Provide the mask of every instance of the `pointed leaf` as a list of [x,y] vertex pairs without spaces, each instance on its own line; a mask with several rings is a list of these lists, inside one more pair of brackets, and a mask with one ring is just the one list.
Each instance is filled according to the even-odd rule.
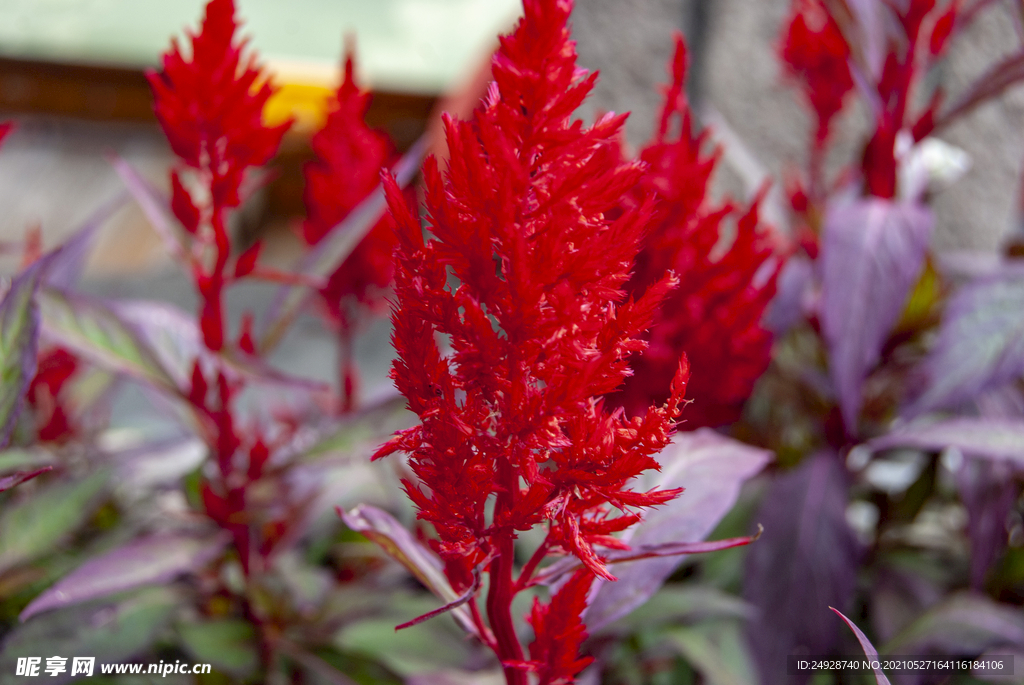
[[830,371],[846,427],[854,434],[862,401],[863,380],[878,361],[881,349],[891,330],[898,320],[913,286],[922,271],[933,221],[930,211],[920,205],[892,202],[874,198],[850,203],[835,204],[829,210],[825,222],[820,260],[822,281],[821,324],[830,355]]
[[185,252],[180,239],[174,228],[176,221],[171,215],[169,201],[125,160],[115,155],[110,157],[110,161],[115,171],[121,178],[127,189],[135,199],[153,228],[162,240],[170,255],[179,262],[185,262]]
[[20,617],[23,621],[38,613],[107,596],[146,585],[166,583],[177,576],[200,568],[217,555],[227,542],[224,536],[211,540],[180,534],[163,534],[133,541],[126,545],[89,560],[37,597],[25,608]]
[[966,455],[1013,462],[1019,467],[1024,467],[1024,420],[968,417],[937,421],[920,420],[897,428],[888,434],[869,442],[868,446],[875,450],[905,447],[934,451],[940,451],[953,446]]
[[99,472],[81,481],[55,484],[33,494],[30,499],[7,508],[0,515],[0,571],[50,552],[76,529],[83,525],[99,503],[102,495],[109,484],[109,473]]
[[53,466],[47,466],[32,471],[26,472],[19,471],[2,477],[0,477],[0,492],[3,492],[34,478],[42,474],[52,470]]
[[[451,586],[444,573],[441,561],[434,553],[419,542],[392,516],[379,508],[363,504],[348,512],[338,511],[348,528],[360,533],[377,544],[390,556],[401,564],[429,589],[447,604],[459,600],[460,596]],[[467,611],[462,607],[458,607],[452,612],[459,624],[468,632],[475,635],[477,630]]]
[[[879,657],[878,652],[870,641],[856,625],[842,613],[833,607],[828,607],[835,613],[847,624],[854,633],[858,640],[866,656],[870,661],[878,661]],[[890,681],[880,668],[874,668],[873,671],[876,678],[877,685],[890,685]]]
[[924,389],[907,410],[907,414],[913,416],[933,409],[949,407],[974,399],[982,392],[1013,380],[1024,374],[1024,268],[1004,268],[996,275],[980,279],[964,287],[949,301],[940,329],[937,343],[922,365],[925,378]]
[[758,615],[750,622],[748,636],[765,685],[788,683],[785,666],[787,655],[798,653],[827,654],[835,647],[839,634],[837,626],[827,610],[827,606],[846,606],[855,588],[859,551],[855,536],[847,523],[845,513],[848,500],[848,484],[838,456],[832,453],[823,453],[807,458],[798,468],[778,477],[767,492],[756,518],[766,528],[762,539],[747,553],[743,597],[754,606]]
[[[675,557],[674,565],[678,565],[680,557],[691,554],[703,554],[748,545],[757,540],[764,531],[760,528],[755,535],[692,543],[679,542],[649,545],[633,545],[630,550],[612,550],[601,557],[605,564],[616,564],[656,558]],[[584,564],[576,557],[569,557],[547,566],[533,577],[527,587],[539,584],[551,584],[566,574],[575,571]]]
[[63,294],[53,288],[44,288],[38,293],[44,328],[48,334],[62,345],[101,367],[130,376],[172,394],[177,394],[179,387],[159,361],[138,330],[122,319],[114,309],[99,300],[78,295]]
[[[14,628],[6,637],[0,656],[0,685],[22,685],[26,678],[16,675],[17,658],[21,657],[76,656],[92,656],[96,658],[95,675],[99,674],[100,663],[125,662],[149,648],[170,622],[176,608],[182,604],[183,598],[165,588],[147,590],[118,600],[93,602],[41,615]],[[72,681],[69,662],[67,671],[55,677],[49,676],[44,678],[47,683],[63,683]]]
[[[710,533],[735,502],[743,483],[764,468],[771,458],[770,453],[724,437],[709,429],[677,434],[672,443],[659,457],[662,465],[661,473],[650,471],[637,490],[686,488],[678,498],[647,512],[645,520],[628,530],[622,538],[635,550],[672,543],[700,541]],[[615,567],[617,582],[611,583],[595,581],[597,589],[585,614],[588,630],[595,631],[629,612],[649,599],[682,561],[682,557],[676,556],[624,563]]]
[[242,377],[252,381],[288,386],[305,391],[325,390],[329,387],[322,382],[287,375],[271,367],[258,357],[243,355],[226,349],[219,353],[212,352],[204,344],[194,316],[171,304],[140,300],[123,300],[112,304],[111,309],[138,334],[152,352],[162,368],[173,378],[177,388],[190,387],[192,369],[197,358],[202,358],[204,362],[221,370],[230,378]]
[[930,648],[949,654],[980,653],[993,647],[1024,647],[1024,618],[1017,607],[1000,604],[984,596],[971,593],[961,593],[949,597],[933,607],[882,647],[885,654],[923,653]]
[[[352,252],[380,219],[386,208],[383,187],[379,186],[350,212],[346,219],[329,231],[311,252],[292,270],[311,277],[327,278]],[[259,348],[262,353],[270,351],[279,343],[288,327],[297,315],[309,295],[308,287],[290,285],[281,287],[270,308]],[[426,149],[427,140],[421,137],[399,161],[392,170],[399,187],[407,185],[415,175]]]
[[39,328],[39,313],[36,296],[43,276],[53,255],[38,260],[15,278],[0,303],[0,448],[7,444],[21,409],[25,395],[36,372]]

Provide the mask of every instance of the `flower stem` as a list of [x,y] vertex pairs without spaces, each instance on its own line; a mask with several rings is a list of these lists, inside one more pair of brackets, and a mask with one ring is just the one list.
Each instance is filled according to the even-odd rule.
[[[511,604],[513,596],[513,578],[514,546],[512,532],[508,531],[501,534],[495,540],[498,551],[497,557],[490,564],[490,586],[486,604],[489,621],[497,643],[497,654],[502,663],[523,661],[523,651],[516,634],[511,612]],[[523,669],[511,666],[503,666],[507,685],[528,685],[527,673]]]

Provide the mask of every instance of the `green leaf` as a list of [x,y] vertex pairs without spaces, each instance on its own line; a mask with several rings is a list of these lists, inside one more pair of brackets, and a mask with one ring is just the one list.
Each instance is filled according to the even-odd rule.
[[[92,656],[96,658],[94,673],[100,674],[100,664],[126,661],[147,649],[169,623],[176,607],[182,600],[177,594],[166,588],[151,589],[114,600],[95,602],[75,606],[40,615],[16,627],[8,636],[0,653],[0,685],[21,685],[25,678],[15,675],[17,658],[28,656]],[[69,670],[57,677],[45,677],[46,683],[62,683],[71,681]]]
[[0,446],[7,444],[21,408],[24,396],[36,371],[39,328],[39,313],[35,296],[49,260],[45,258],[39,260],[14,280],[0,303]]
[[395,631],[396,624],[411,617],[421,615],[438,607],[430,598],[397,600],[391,604],[395,615],[356,622],[346,627],[336,636],[335,643],[341,650],[368,655],[402,676],[436,670],[447,667],[458,668],[464,664],[469,655],[467,643],[463,635],[455,630],[451,623],[435,621],[418,625],[399,631]]
[[216,669],[236,675],[243,676],[253,672],[259,667],[259,654],[257,648],[255,631],[250,623],[237,619],[224,619],[197,623],[178,624],[178,632],[183,646],[194,658],[197,662],[209,663]]
[[0,474],[15,470],[26,470],[30,468],[37,468],[55,463],[55,456],[41,449],[27,449],[14,448],[0,451]]
[[179,394],[178,386],[138,331],[121,318],[114,310],[99,300],[64,294],[49,288],[44,288],[38,293],[44,328],[59,343],[103,368],[130,376],[173,394]]
[[712,587],[691,585],[681,586],[665,586],[645,603],[626,616],[608,626],[612,631],[625,630],[631,632],[654,625],[669,623],[683,623],[712,618],[746,618],[751,614],[752,608],[741,599]]
[[990,648],[1012,646],[1024,646],[1024,620],[1018,607],[998,603],[984,596],[964,592],[951,596],[930,609],[886,644],[882,649],[883,654],[924,653],[930,647],[949,654],[964,653],[979,653]]
[[691,627],[674,629],[666,634],[669,644],[704,676],[704,682],[710,685],[747,685],[758,681],[756,670],[739,622],[733,621],[707,621]]
[[100,471],[80,481],[60,483],[50,486],[11,508],[6,509],[0,517],[0,570],[4,570],[47,553],[84,523],[97,506],[109,483],[109,472]]

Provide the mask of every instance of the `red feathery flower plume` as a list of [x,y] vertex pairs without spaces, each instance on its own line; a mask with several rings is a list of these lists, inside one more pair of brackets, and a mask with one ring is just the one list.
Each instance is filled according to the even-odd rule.
[[[343,79],[335,94],[325,126],[313,136],[311,143],[316,158],[304,166],[305,186],[304,197],[307,213],[302,234],[307,244],[313,245],[319,242],[378,186],[381,170],[396,158],[394,145],[386,133],[372,129],[364,122],[371,95],[360,90],[355,81],[353,56],[350,51],[346,58]],[[392,280],[394,270],[392,254],[396,245],[393,220],[386,213],[347,258],[329,277],[326,286],[320,289],[320,300],[329,318],[338,329],[341,358],[342,411],[353,409],[356,390],[356,371],[352,353],[352,336],[358,313],[351,307],[354,302],[372,306],[380,303],[383,290]],[[347,306],[347,298],[355,301]]]
[[[627,195],[622,206],[637,208],[652,194],[656,200],[648,234],[626,291],[635,296],[645,291],[671,270],[680,275],[680,285],[666,296],[647,335],[648,349],[631,360],[633,375],[609,401],[622,405],[629,414],[643,413],[650,404],[664,402],[671,394],[670,383],[681,352],[686,352],[692,370],[687,393],[693,402],[686,410],[686,427],[717,426],[736,421],[755,383],[769,365],[772,336],[760,323],[774,294],[778,264],[771,263],[774,253],[771,234],[759,225],[756,203],[743,213],[730,203],[713,209],[705,196],[718,157],[701,155],[707,134],[693,135],[691,114],[685,99],[686,49],[679,35],[671,68],[672,82],[665,90],[665,101],[655,139],[641,151],[640,158],[649,169]],[[736,234],[720,256],[713,256],[720,241],[723,222],[734,217]],[[678,138],[669,135],[676,118],[679,129]]]
[[[273,92],[266,73],[258,66],[254,55],[244,53],[245,41],[236,41],[237,25],[233,0],[209,0],[199,34],[190,36],[191,54],[186,58],[175,40],[163,59],[163,71],[147,73],[154,94],[156,115],[173,150],[185,166],[172,171],[172,210],[186,231],[186,255],[201,302],[199,321],[205,347],[218,352],[225,347],[223,294],[227,285],[256,273],[259,243],[231,260],[232,246],[226,223],[229,211],[241,203],[240,188],[247,170],[270,161],[291,121],[271,128],[262,123],[263,108]],[[187,396],[207,432],[205,436],[218,468],[218,476],[202,482],[199,488],[207,515],[233,534],[244,570],[248,573],[253,550],[263,556],[279,535],[274,521],[258,531],[246,508],[248,486],[261,477],[270,452],[258,429],[241,432],[233,410],[233,402],[241,389],[241,380],[228,378],[220,368],[207,369],[196,359]],[[237,348],[250,355],[256,352],[250,331],[251,319],[245,319]],[[262,540],[258,548],[252,549],[254,540]],[[238,464],[241,455],[246,466]]]
[[[641,164],[621,162],[618,142],[625,116],[606,115],[588,130],[569,118],[593,87],[596,77],[578,69],[567,23],[572,4],[569,0],[524,0],[524,16],[513,34],[503,38],[493,61],[494,84],[471,121],[444,120],[451,160],[444,178],[434,157],[424,165],[429,239],[392,178],[384,184],[398,233],[393,343],[398,355],[391,375],[421,424],[392,438],[375,456],[405,450],[417,479],[404,484],[422,519],[434,523],[439,539],[436,545],[456,585],[465,586],[465,574],[452,573],[452,567],[488,569],[490,579],[486,610],[496,649],[510,683],[526,683],[522,650],[509,614],[513,594],[527,586],[537,563],[549,552],[573,554],[594,577],[610,578],[599,548],[622,547],[612,535],[639,520],[636,511],[671,500],[679,491],[635,492],[630,481],[639,473],[658,466],[653,456],[667,444],[683,398],[688,367],[678,359],[668,402],[632,418],[606,408],[602,397],[617,388],[629,373],[628,357],[646,347],[642,337],[663,298],[678,282],[666,274],[637,299],[627,299],[623,290],[653,208],[649,201],[608,216],[645,174]],[[547,522],[547,538],[532,561],[513,582],[513,542],[517,533]],[[581,661],[545,657],[529,666],[544,673],[540,683],[570,682]],[[580,623],[578,614],[535,624],[555,626],[565,636]],[[441,351],[440,338],[450,340],[451,354]]]
[[234,0],[209,0],[199,35],[191,35],[191,59],[185,58],[176,40],[162,58],[163,71],[146,73],[154,95],[154,112],[173,150],[185,165],[194,169],[208,199],[197,202],[176,170],[172,172],[172,209],[186,230],[212,251],[208,264],[196,259],[192,266],[203,304],[200,324],[208,347],[219,351],[224,345],[223,289],[230,278],[225,272],[231,247],[225,220],[225,210],[240,205],[240,188],[246,169],[266,163],[274,155],[290,122],[272,127],[263,125],[262,110],[273,92],[267,76],[257,64],[254,55],[244,55],[245,41],[235,42],[236,26]]
[[854,85],[848,62],[850,52],[839,26],[819,0],[795,0],[792,17],[783,41],[781,56],[790,73],[799,80],[817,118],[816,145],[823,145],[828,135],[830,122],[842,108],[844,98]]
[[0,142],[1,144],[8,134],[13,130],[15,126],[13,122],[0,122]]
[[[353,56],[350,52],[346,57],[343,80],[336,92],[325,126],[313,136],[311,143],[316,159],[304,166],[305,185],[304,200],[308,215],[302,227],[304,240],[310,245],[316,244],[372,191],[380,182],[380,170],[396,157],[393,143],[385,132],[372,129],[365,123],[365,116],[370,103],[370,94],[362,91],[355,81]],[[346,295],[352,295],[361,301],[368,302],[374,287],[383,288],[390,283],[393,273],[392,253],[396,244],[392,220],[386,215],[369,233],[343,264],[331,275],[328,285],[321,292],[325,304],[340,319],[339,300]]]

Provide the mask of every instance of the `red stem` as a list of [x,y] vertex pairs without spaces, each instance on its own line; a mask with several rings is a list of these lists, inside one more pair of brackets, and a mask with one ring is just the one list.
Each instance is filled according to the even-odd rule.
[[[524,661],[524,653],[516,633],[510,607],[516,590],[513,581],[514,559],[514,533],[509,527],[497,529],[492,538],[496,555],[489,568],[490,584],[486,604],[487,614],[497,645],[496,654],[503,663]],[[518,488],[518,477],[510,463],[506,461],[500,464],[497,480],[503,486],[498,492],[494,514],[495,520],[500,520],[501,516],[512,508]],[[503,666],[507,685],[528,685],[528,675],[524,669],[511,666]]]
[[[502,662],[521,662],[524,657],[522,647],[516,634],[511,612],[511,604],[513,596],[513,563],[514,545],[511,531],[496,534],[495,539],[498,555],[490,564],[490,586],[486,604],[489,621],[497,643],[497,655]],[[520,668],[509,666],[503,666],[507,685],[529,685],[526,671]]]

